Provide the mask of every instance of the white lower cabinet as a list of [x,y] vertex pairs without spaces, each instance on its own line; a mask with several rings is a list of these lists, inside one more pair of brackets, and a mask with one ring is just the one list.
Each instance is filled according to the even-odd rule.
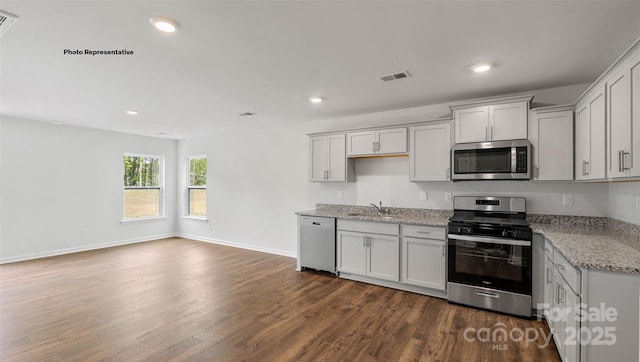
[[337,234],[337,269],[341,277],[357,280],[444,298],[446,294],[446,236],[444,227],[439,227],[369,222],[338,219]]
[[404,283],[426,287],[441,290],[445,290],[445,241],[441,240],[421,239],[403,236],[402,241],[402,277],[401,281]]
[[420,286],[443,291],[446,289],[446,244],[444,232],[444,228],[440,227],[417,226],[411,225],[401,225],[402,236],[401,269],[401,280],[403,283]]
[[371,277],[394,281],[399,281],[399,257],[398,253],[399,247],[399,237],[387,235],[367,234],[366,240],[368,254],[366,259],[367,265],[367,275]]
[[366,275],[366,264],[365,260],[366,256],[366,247],[364,242],[366,234],[356,232],[342,231],[338,231],[337,236],[337,271],[351,273],[362,275]]
[[[339,220],[337,236],[337,271],[343,273],[347,273],[392,281],[399,281],[399,229],[397,224],[385,224]],[[388,233],[389,234],[376,233],[375,231]],[[368,228],[373,232],[365,232]]]

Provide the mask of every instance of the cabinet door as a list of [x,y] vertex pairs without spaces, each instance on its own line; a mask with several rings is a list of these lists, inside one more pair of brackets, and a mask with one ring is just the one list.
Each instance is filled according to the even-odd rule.
[[610,78],[607,82],[607,114],[609,138],[609,142],[607,162],[608,165],[607,176],[614,178],[627,176],[628,172],[626,171],[623,158],[629,158],[631,147],[632,130],[631,125],[631,89],[630,74],[627,69],[623,69]]
[[397,129],[386,129],[377,131],[377,141],[378,143],[375,151],[379,154],[384,154],[407,153],[407,128],[399,128]]
[[346,162],[345,139],[345,134],[340,134],[338,135],[332,135],[328,136],[328,151],[327,160],[328,164],[327,168],[328,172],[328,181],[346,181]]
[[450,178],[450,157],[451,153],[450,136],[450,123],[444,123],[410,128],[410,181],[448,181]]
[[565,343],[563,360],[568,361],[579,361],[580,351],[580,323],[576,312],[577,306],[580,302],[580,297],[574,293],[570,287],[566,284],[565,284],[562,291],[563,293],[562,297],[566,310],[568,311],[565,324]]
[[629,63],[629,71],[631,83],[631,93],[632,97],[631,102],[631,116],[632,138],[630,155],[628,156],[627,165],[629,168],[629,176],[636,177],[640,176],[640,55],[638,55]]
[[489,139],[495,141],[502,140],[523,139],[527,139],[527,124],[528,102],[516,102],[489,106]]
[[368,255],[367,272],[368,276],[386,280],[399,281],[399,260],[400,248],[398,236],[393,236],[374,234],[367,234]]
[[310,181],[326,181],[328,143],[327,136],[320,136],[316,137],[310,137]]
[[445,240],[440,240],[424,239],[409,237],[402,237],[402,261],[401,265],[402,273],[402,282],[408,284],[426,287],[441,290],[445,290]]
[[365,238],[366,234],[346,231],[338,231],[337,236],[337,271],[362,275],[366,275],[366,253]]
[[365,155],[374,154],[374,143],[376,142],[375,135],[375,131],[363,131],[361,132],[353,132],[347,133],[347,152],[348,156]]
[[606,117],[605,110],[605,96],[604,89],[602,86],[598,91],[589,101],[590,140],[590,162],[587,166],[587,179],[600,179],[606,177],[605,171],[605,121]]
[[544,283],[544,300],[545,306],[543,310],[545,318],[549,327],[551,331],[555,330],[555,323],[552,319],[550,313],[552,307],[554,307],[554,287],[555,283],[554,278],[554,267],[553,263],[551,259],[545,256]]
[[584,180],[588,178],[587,171],[587,164],[590,163],[590,145],[591,141],[590,130],[590,111],[588,103],[579,105],[576,110],[576,122],[575,145],[575,176],[576,180]]
[[480,142],[488,140],[488,127],[489,123],[488,108],[487,106],[480,106],[471,108],[455,110],[454,113],[454,125],[455,143],[459,143]]
[[562,300],[563,286],[563,280],[557,269],[554,268],[554,279],[556,283],[554,285],[554,302],[553,304],[554,310],[560,313],[554,313],[553,317],[556,319],[554,323],[555,328],[552,331],[553,335],[559,354],[564,362],[564,358],[566,349],[565,343],[566,337],[565,327],[566,329],[566,319],[564,315],[560,315],[563,310],[564,312],[564,300]]
[[534,180],[544,180],[561,181],[574,179],[573,150],[573,111],[564,111],[560,112],[552,112],[533,115],[531,131],[532,129],[531,141],[533,146],[534,156]]

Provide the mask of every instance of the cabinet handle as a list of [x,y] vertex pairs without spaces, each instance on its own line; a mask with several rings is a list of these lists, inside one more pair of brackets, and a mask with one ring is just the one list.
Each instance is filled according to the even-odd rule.
[[547,275],[546,274],[547,279],[546,277],[546,282],[547,284],[551,284],[551,279],[550,272],[553,271],[549,268],[546,269]]
[[558,284],[557,287],[557,304],[564,303],[564,299],[562,298],[561,297],[562,294],[561,291],[564,292],[564,288],[562,285]]
[[431,232],[423,231],[417,231],[418,234],[431,234]]
[[566,267],[564,265],[560,264],[556,265],[556,268],[560,270],[566,270]]
[[486,140],[490,139],[488,137],[488,126],[485,126],[485,140]]
[[380,142],[376,142],[376,150],[377,152],[380,151]]
[[539,178],[539,167],[537,166],[536,165],[535,170],[536,178]]
[[331,179],[330,178],[330,170],[325,171],[327,172],[327,180]]
[[446,173],[446,180],[450,180],[450,168],[447,168]]
[[443,243],[442,248],[442,255],[444,258],[445,254],[445,246]]
[[544,247],[544,251],[546,252],[550,252],[552,250],[548,249],[550,248]]
[[591,171],[590,162],[588,161],[583,161],[585,162],[586,174],[586,175],[590,175]]
[[490,127],[490,135],[489,139],[492,140],[494,136],[493,133],[494,135],[493,128],[495,127],[491,126]]
[[621,172],[622,172],[624,168],[623,167],[623,151],[621,150],[619,151],[618,152],[618,166],[619,164],[618,171]]
[[585,176],[586,176],[586,161],[583,160],[582,163],[582,175]]

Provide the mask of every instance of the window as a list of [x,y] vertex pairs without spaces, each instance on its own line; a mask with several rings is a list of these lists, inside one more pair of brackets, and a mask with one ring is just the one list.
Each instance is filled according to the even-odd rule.
[[188,189],[188,216],[202,217],[206,217],[206,201],[207,191],[206,187],[207,167],[207,161],[206,156],[194,156],[189,158],[189,177],[187,189]]
[[163,216],[163,164],[164,158],[159,156],[124,154],[124,219],[133,219],[159,217]]

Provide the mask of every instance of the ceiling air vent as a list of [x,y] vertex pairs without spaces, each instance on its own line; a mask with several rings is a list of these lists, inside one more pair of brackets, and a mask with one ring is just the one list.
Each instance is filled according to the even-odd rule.
[[411,75],[408,71],[404,71],[404,72],[380,76],[377,78],[384,82],[400,79],[404,78],[408,78],[412,76]]
[[249,112],[239,113],[238,116],[244,116],[242,117],[249,116],[256,116],[257,114],[258,113],[247,111]]
[[0,10],[0,35],[1,37],[4,33],[18,18],[16,15]]

